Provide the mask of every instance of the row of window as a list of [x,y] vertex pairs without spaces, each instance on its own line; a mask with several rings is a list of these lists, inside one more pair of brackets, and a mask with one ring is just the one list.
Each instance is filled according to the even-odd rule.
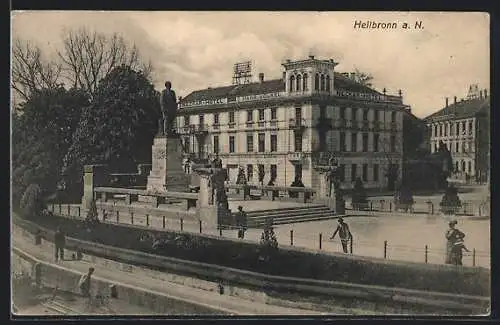
[[[257,112],[258,121],[265,121],[265,109],[259,109],[255,110],[246,110],[247,118],[247,122],[254,122],[254,111],[258,111]],[[295,119],[299,121],[302,117],[302,109],[299,107],[295,107]],[[277,120],[277,108],[275,107],[270,108],[271,116],[271,120]],[[229,111],[229,124],[235,124],[235,111]],[[374,121],[381,121],[381,111],[375,109],[374,114],[375,112]],[[341,106],[340,111],[340,119],[346,119],[346,108]],[[357,109],[352,107],[351,112],[351,120],[357,120]],[[214,124],[216,125],[220,124],[220,113],[214,113]],[[326,107],[321,105],[320,110],[320,117],[326,117]],[[368,109],[363,109],[363,113],[362,118],[363,121],[368,121]],[[190,123],[190,116],[184,116],[184,126],[188,126]],[[199,124],[201,125],[205,124],[204,121],[204,114],[199,114]],[[391,122],[396,122],[396,112],[392,110],[391,115]]]
[[[362,152],[368,152],[368,144],[369,140],[368,133],[357,133],[353,132],[351,135],[351,145],[350,152],[358,152],[357,138],[360,134],[362,138]],[[257,152],[266,152],[266,133],[259,133],[257,140]],[[380,152],[380,147],[384,145],[380,141],[380,135],[377,133],[373,133],[373,146],[372,148],[373,152]],[[302,136],[299,132],[294,135],[294,151],[298,152],[302,151]],[[277,134],[270,134],[270,152],[277,152],[278,138]],[[247,145],[246,152],[254,152],[254,136],[251,134],[247,134],[246,143]],[[347,152],[346,139],[346,132],[340,132],[340,145],[339,152]],[[213,149],[214,153],[220,153],[220,146],[219,135],[213,135]],[[389,149],[381,148],[392,152],[396,152],[396,137],[392,135],[389,141]],[[229,135],[229,153],[235,153],[235,135]],[[190,141],[187,138],[186,141]]]
[[[458,153],[463,153],[474,152],[474,142],[472,141],[459,141],[455,142],[453,141],[448,142],[450,143],[445,143],[446,148],[451,152]],[[434,148],[433,152],[434,152],[438,151],[439,147],[438,141],[434,141]]]
[[[466,172],[466,170],[470,175],[472,172],[472,165],[471,161],[468,161],[467,164],[467,171],[466,169],[466,162],[463,160],[461,160],[460,165],[458,161],[455,162],[455,171],[458,172],[463,171],[461,172]],[[460,170],[459,166],[460,167],[462,168]]]
[[442,124],[435,124],[433,128],[433,137],[451,136],[455,135],[456,136],[470,134],[468,135],[473,135],[473,121],[468,121],[468,129],[466,129],[466,121],[458,122],[453,123],[453,122]]

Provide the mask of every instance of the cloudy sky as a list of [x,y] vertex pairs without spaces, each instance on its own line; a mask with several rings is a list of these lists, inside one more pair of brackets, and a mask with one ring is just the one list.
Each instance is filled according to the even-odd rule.
[[[171,80],[179,96],[184,96],[193,90],[230,84],[233,64],[243,60],[253,60],[255,77],[259,72],[265,73],[267,79],[281,77],[280,63],[285,59],[302,59],[311,53],[320,58],[332,58],[338,62],[337,71],[344,72],[356,69],[373,74],[375,88],[379,90],[386,88],[390,94],[402,88],[405,102],[411,106],[415,115],[423,117],[442,107],[446,97],[465,97],[470,84],[477,83],[480,88],[489,88],[490,75],[489,38],[489,15],[481,13],[408,13],[333,12],[117,12],[42,11],[36,12],[13,12],[12,27],[13,37],[32,40],[40,45],[49,57],[60,45],[61,34],[66,30],[83,26],[107,33],[117,32],[138,45],[143,56],[151,60],[156,69],[154,79],[157,89],[161,89],[165,79]],[[381,22],[408,22],[412,26],[418,21],[422,21],[424,29],[369,30],[353,28],[355,20]]]

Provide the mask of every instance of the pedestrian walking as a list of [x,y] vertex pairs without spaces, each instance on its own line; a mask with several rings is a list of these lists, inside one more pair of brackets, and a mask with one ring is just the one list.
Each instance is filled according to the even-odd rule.
[[334,239],[337,233],[339,233],[339,237],[340,237],[343,250],[344,253],[348,253],[348,242],[350,241],[352,242],[353,237],[351,233],[348,225],[344,222],[342,217],[338,217],[338,225],[336,229],[330,239]]
[[83,274],[81,277],[79,281],[79,286],[81,294],[85,297],[86,297],[90,298],[91,296],[90,291],[91,293],[91,278],[95,270],[93,267],[90,267],[87,274]]
[[65,239],[65,235],[61,228],[62,227],[58,227],[56,232],[54,236],[55,252],[55,259],[56,263],[60,258],[60,260],[64,260]]
[[243,211],[243,207],[242,206],[238,206],[238,211],[236,214],[236,224],[238,231],[238,238],[243,239],[245,234],[245,232],[247,229],[247,216],[245,211]]

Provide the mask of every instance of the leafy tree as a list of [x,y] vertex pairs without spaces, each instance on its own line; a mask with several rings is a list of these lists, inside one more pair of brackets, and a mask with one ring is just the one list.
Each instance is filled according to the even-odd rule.
[[357,177],[355,181],[355,182],[352,194],[352,206],[354,210],[358,210],[366,206],[368,202],[367,199],[367,194],[362,181],[361,178]]
[[64,158],[63,175],[66,188],[74,190],[82,190],[83,165],[88,164],[108,164],[111,170],[124,172],[129,171],[135,171],[137,164],[151,160],[151,145],[157,130],[157,122],[160,116],[159,99],[158,93],[146,77],[127,66],[120,66],[111,71],[99,84],[91,105],[84,111],[73,137],[72,142],[67,154]]
[[38,184],[30,184],[26,189],[21,199],[20,204],[20,208],[22,217],[27,218],[34,218],[38,216],[42,212],[44,208],[44,204],[42,196],[42,190]]

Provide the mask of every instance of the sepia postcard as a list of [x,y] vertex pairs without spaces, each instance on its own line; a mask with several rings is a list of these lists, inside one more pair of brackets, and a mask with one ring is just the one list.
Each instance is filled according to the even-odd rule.
[[490,202],[490,16],[483,12],[424,12],[134,11],[11,11],[11,317],[83,317],[92,315],[173,317],[180,316],[324,316],[489,316],[491,295]]

